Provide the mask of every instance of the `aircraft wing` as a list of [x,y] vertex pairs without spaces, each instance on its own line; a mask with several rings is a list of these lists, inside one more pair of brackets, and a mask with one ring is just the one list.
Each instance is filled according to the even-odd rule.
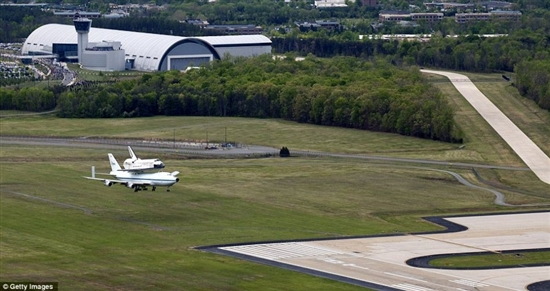
[[85,176],[83,177],[92,180],[103,181],[101,182],[107,183],[109,182],[113,184],[118,183],[125,185],[126,185],[127,181],[123,181],[114,179],[98,178],[92,177],[87,177]]
[[113,179],[100,178],[90,177],[85,177],[87,176],[83,177],[91,180],[95,180],[103,182],[105,185],[110,186],[117,183],[124,185],[128,187],[132,187],[132,185],[143,186],[151,186],[152,184],[150,180],[137,180],[129,182],[130,181],[125,181]]

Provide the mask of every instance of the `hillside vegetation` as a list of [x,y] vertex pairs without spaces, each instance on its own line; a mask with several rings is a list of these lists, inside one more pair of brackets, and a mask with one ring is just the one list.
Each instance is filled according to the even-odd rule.
[[453,112],[439,91],[425,81],[417,69],[399,69],[382,61],[372,62],[356,58],[342,57],[326,60],[312,57],[300,62],[289,59],[273,59],[269,56],[247,59],[230,59],[215,63],[211,66],[181,74],[176,71],[146,75],[136,80],[125,81],[109,86],[101,86],[82,91],[64,92],[57,101],[60,117],[125,117],[162,115],[177,116],[227,116],[269,118],[283,118],[299,122],[389,132],[444,141],[456,141],[460,139],[454,128]]

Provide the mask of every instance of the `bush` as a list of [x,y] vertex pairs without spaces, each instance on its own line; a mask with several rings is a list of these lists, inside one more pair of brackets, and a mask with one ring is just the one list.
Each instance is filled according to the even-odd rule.
[[279,154],[280,154],[280,157],[289,157],[290,155],[289,149],[286,147],[282,147]]

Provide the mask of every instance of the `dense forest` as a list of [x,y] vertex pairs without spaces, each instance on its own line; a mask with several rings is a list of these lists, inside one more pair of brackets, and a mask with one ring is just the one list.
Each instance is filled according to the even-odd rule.
[[386,56],[394,62],[413,65],[437,67],[450,69],[486,72],[493,71],[513,71],[515,64],[523,60],[546,59],[550,57],[550,35],[545,33],[523,30],[518,31],[507,37],[498,37],[488,38],[472,35],[453,38],[436,36],[427,42],[414,41],[350,40],[338,40],[326,38],[272,38],[272,46],[274,51],[278,53],[296,52],[303,55],[310,53],[320,57],[329,57],[343,55],[361,57]]
[[520,62],[516,67],[516,86],[521,94],[535,101],[540,107],[550,111],[550,57],[542,60]]
[[55,17],[52,12],[42,11],[39,7],[27,8],[3,6],[0,9],[0,42],[6,43],[15,42],[22,42],[22,39],[26,38],[33,30],[42,25],[48,23],[71,23],[72,19]]
[[[283,118],[299,122],[390,132],[430,139],[454,142],[462,140],[453,122],[453,111],[440,92],[425,81],[417,68],[400,69],[382,60],[367,61],[362,59],[349,57],[338,57],[330,59],[321,59],[310,56],[303,61],[296,61],[292,58],[274,59],[269,55],[247,59],[239,58],[214,62],[211,66],[189,71],[183,74],[177,71],[162,72],[145,75],[139,79],[119,82],[108,86],[98,86],[83,90],[66,91],[57,96],[58,116],[63,117],[129,117],[163,115],[208,116],[231,116],[265,118]],[[20,109],[33,110],[55,99],[55,95],[39,94],[45,98],[28,98],[30,89],[17,91],[0,89],[0,109]]]

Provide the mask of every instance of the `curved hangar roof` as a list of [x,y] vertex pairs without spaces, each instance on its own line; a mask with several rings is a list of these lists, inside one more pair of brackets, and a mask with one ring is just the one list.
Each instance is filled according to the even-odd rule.
[[[127,58],[134,59],[134,66],[137,70],[150,71],[158,70],[177,69],[177,62],[185,59],[198,61],[202,58],[219,59],[227,53],[237,56],[249,56],[271,52],[271,40],[263,35],[245,35],[198,37],[186,37],[106,29],[91,27],[88,37],[88,42],[117,41],[121,42]],[[22,54],[35,54],[39,53],[48,54],[52,53],[53,44],[77,44],[77,34],[73,25],[47,24],[36,29],[27,38],[22,49]]]

